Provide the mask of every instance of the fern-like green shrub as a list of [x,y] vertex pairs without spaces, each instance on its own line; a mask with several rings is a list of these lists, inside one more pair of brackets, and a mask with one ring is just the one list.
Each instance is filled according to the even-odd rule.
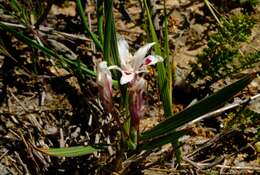
[[245,69],[253,67],[256,63],[260,61],[260,52],[250,53],[245,55],[241,55],[240,48],[240,44],[248,39],[251,34],[251,30],[256,22],[252,17],[242,14],[231,16],[228,20],[222,19],[223,26],[219,29],[217,33],[213,34],[210,38],[208,42],[207,48],[204,49],[203,52],[197,55],[197,61],[190,64],[192,69],[192,70],[188,77],[189,82],[194,83],[202,79],[206,80],[208,86],[216,81],[221,79],[233,73],[237,73]]

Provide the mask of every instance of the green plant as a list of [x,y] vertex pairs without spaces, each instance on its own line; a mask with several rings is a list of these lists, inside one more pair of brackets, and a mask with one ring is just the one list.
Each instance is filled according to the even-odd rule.
[[[66,148],[50,148],[46,149],[40,148],[34,148],[37,150],[52,156],[59,156],[70,157],[81,156],[105,149],[109,146],[113,146],[118,151],[115,159],[121,159],[125,153],[130,150],[136,154],[144,150],[150,150],[164,145],[168,143],[174,143],[177,149],[179,146],[178,139],[184,135],[189,134],[185,129],[177,131],[178,128],[199,117],[204,114],[216,109],[249,84],[255,75],[246,75],[236,82],[211,95],[179,113],[173,116],[172,107],[172,76],[172,72],[168,39],[167,22],[166,7],[164,7],[165,14],[164,25],[164,36],[160,41],[156,34],[148,6],[145,0],[144,5],[146,10],[150,36],[153,42],[143,46],[132,56],[128,51],[128,45],[126,41],[116,35],[116,30],[113,12],[113,1],[100,1],[97,5],[99,10],[104,8],[104,20],[102,17],[102,12],[98,10],[99,22],[98,34],[104,34],[104,36],[98,36],[88,28],[88,22],[83,10],[81,2],[78,0],[77,4],[80,16],[87,36],[89,36],[95,44],[103,53],[103,61],[98,64],[96,72],[91,68],[80,60],[73,60],[64,56],[45,46],[41,41],[41,37],[36,38],[31,37],[25,30],[7,26],[0,22],[0,29],[10,34],[20,41],[32,48],[43,53],[51,59],[55,58],[55,63],[75,74],[86,75],[92,78],[96,78],[97,84],[99,88],[99,96],[107,113],[110,113],[117,122],[117,127],[120,133],[117,142],[110,145],[98,145],[78,146]],[[139,132],[139,123],[143,105],[143,94],[146,81],[139,75],[146,71],[147,66],[156,64],[154,63],[158,63],[157,69],[159,74],[158,79],[160,88],[161,98],[164,104],[166,120],[149,130],[142,133]],[[120,98],[121,100],[119,112],[113,109],[113,95],[112,90],[113,84],[115,89],[120,90],[121,94]],[[155,46],[155,55],[146,56],[148,50]],[[12,58],[12,55],[1,45],[1,49],[4,54]],[[104,33],[103,30],[103,23],[104,25]],[[116,70],[111,72],[109,70]],[[38,31],[38,29],[33,30]]]
[[231,74],[237,73],[240,71],[253,66],[260,61],[259,52],[251,53],[245,55],[241,55],[240,50],[240,44],[246,41],[251,34],[251,30],[255,23],[253,18],[247,15],[240,14],[240,15],[231,16],[228,20],[222,18],[222,27],[220,27],[217,33],[213,34],[210,38],[208,42],[208,47],[204,49],[202,53],[197,55],[197,61],[191,64],[192,70],[189,76],[188,75],[188,80],[193,83],[198,81],[200,79],[206,79],[207,83],[206,83],[208,87],[214,82],[223,78]]
[[225,123],[224,126],[225,129],[229,129],[231,128],[242,132],[246,134],[246,135],[253,134],[255,135],[251,141],[254,142],[258,141],[260,138],[260,129],[259,122],[260,114],[257,113],[249,109],[242,106],[234,111],[233,111],[229,113]]
[[31,0],[25,2],[17,0],[11,0],[11,1],[3,3],[4,9],[11,9],[11,11],[6,10],[6,11],[21,23],[29,28],[33,27],[38,27],[43,21],[46,17],[53,3],[51,0],[48,0],[44,2],[39,0],[35,1],[31,1]]

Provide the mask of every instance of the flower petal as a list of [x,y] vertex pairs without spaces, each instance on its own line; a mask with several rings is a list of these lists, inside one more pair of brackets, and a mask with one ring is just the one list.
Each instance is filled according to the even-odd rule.
[[118,41],[118,50],[119,54],[120,62],[122,68],[126,67],[128,56],[129,58],[129,46],[127,42],[124,38],[120,38]]
[[150,49],[155,43],[154,41],[153,43],[149,43],[138,49],[135,53],[133,57],[134,57],[133,60],[134,60],[132,64],[132,66],[134,70],[138,70],[143,63],[145,57],[147,53]]
[[122,71],[122,75],[120,80],[120,84],[122,85],[130,82],[135,78],[135,74],[133,73],[128,74],[130,73],[126,73]]
[[161,56],[157,55],[150,55],[146,57],[143,64],[146,65],[153,65],[157,63],[158,62],[163,62],[163,58]]

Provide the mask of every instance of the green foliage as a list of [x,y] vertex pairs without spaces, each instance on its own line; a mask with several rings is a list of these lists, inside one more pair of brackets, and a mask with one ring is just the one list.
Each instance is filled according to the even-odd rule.
[[218,171],[214,170],[206,170],[204,171],[205,175],[218,175],[220,173]]
[[[136,147],[140,150],[156,148],[168,143],[175,143],[179,148],[178,138],[188,133],[185,131],[176,131],[176,129],[201,116],[215,109],[226,102],[230,98],[245,87],[252,79],[252,75],[246,75],[240,80],[213,94],[194,105],[173,116],[172,105],[172,76],[172,64],[169,58],[170,54],[168,41],[167,16],[164,20],[164,37],[161,42],[157,36],[146,0],[144,0],[144,4],[147,15],[149,34],[151,35],[152,41],[156,42],[155,49],[156,54],[165,56],[165,62],[158,64],[157,68],[159,76],[159,85],[162,99],[164,106],[165,114],[168,118],[163,122],[151,129],[139,135],[138,131],[133,128],[129,119],[126,120],[121,131],[122,137],[129,148],[134,150]],[[195,81],[206,76],[210,76],[213,80],[221,78],[231,72],[230,65],[234,67],[233,62],[234,58],[239,58],[239,62],[244,64],[240,67],[236,67],[236,71],[246,68],[259,60],[259,52],[248,55],[247,59],[240,56],[238,51],[239,43],[245,41],[249,35],[254,23],[248,16],[233,17],[230,21],[224,21],[224,27],[220,29],[220,32],[212,36],[208,44],[208,48],[198,57],[199,66],[196,64],[192,65],[194,74],[191,78]],[[98,1],[98,31],[102,36],[98,36],[89,29],[88,22],[86,17],[80,0],[77,0],[76,2],[85,32],[89,36],[99,49],[103,51],[104,59],[108,61],[109,65],[114,64],[119,65],[116,31],[113,13],[113,1]],[[0,22],[0,29],[8,32],[22,42],[33,48],[42,52],[52,58],[56,58],[61,65],[75,72],[87,75],[91,77],[95,77],[95,72],[90,69],[83,63],[79,60],[76,61],[58,54],[51,49],[37,42],[26,34],[17,29],[11,28]],[[89,154],[98,151],[94,146],[79,146],[77,147],[64,148],[36,149],[48,155],[71,157]],[[24,6],[14,0],[12,1],[12,8],[21,18],[23,24],[29,28],[28,24],[35,24],[30,20],[31,12],[25,11]],[[0,52],[11,57],[8,51],[0,44]],[[122,99],[127,97],[127,93],[123,86],[121,89]],[[123,146],[118,143],[115,147]],[[103,24],[105,21],[105,27],[103,32]],[[159,46],[162,42],[164,47]],[[124,107],[127,109],[127,103]],[[166,17],[166,7],[165,10],[164,8]]]
[[230,129],[231,128],[241,131],[246,134],[254,134],[253,141],[257,141],[260,140],[260,114],[253,111],[247,108],[241,107],[237,109],[235,110],[237,111],[230,112],[226,121],[224,124],[224,128]]
[[[29,26],[33,26],[33,25],[37,27],[46,17],[50,9],[53,2],[54,1],[49,0],[45,1],[38,0],[34,1],[30,0],[26,1],[17,0],[13,0],[4,2],[1,7],[5,12],[10,14],[11,15],[15,18],[22,24],[29,27]],[[7,10],[10,9],[12,10]]]
[[40,151],[45,154],[52,156],[72,157],[76,157],[85,155],[93,153],[99,150],[91,146],[73,146],[75,147],[58,148],[50,148],[46,149],[42,148],[36,148],[36,150]]
[[87,75],[91,77],[96,75],[94,71],[90,70],[86,65],[81,62],[77,61],[74,61],[69,58],[67,58],[54,52],[54,51],[48,48],[49,47],[42,46],[34,41],[34,40],[24,35],[23,33],[19,32],[12,28],[7,26],[4,24],[0,22],[0,29],[9,32],[19,40],[24,43],[29,45],[31,47],[37,49],[41,51],[48,56],[50,56],[57,59],[63,66],[68,68],[69,67],[73,69],[75,71],[80,71]]
[[195,119],[200,116],[212,111],[228,100],[230,98],[240,91],[247,85],[250,83],[253,77],[251,75],[247,75],[243,77],[243,78],[236,82],[211,95],[203,99],[190,107],[179,113],[167,119],[153,128],[145,132],[141,135],[142,140],[155,139],[153,138],[159,137],[163,135],[172,133],[176,129],[181,126]]
[[85,15],[82,5],[81,1],[80,0],[76,0],[77,5],[78,9],[82,22],[83,25],[85,30],[86,34],[89,35],[97,47],[101,50],[103,50],[103,47],[96,34],[92,32],[89,28],[87,18]]
[[201,54],[197,55],[197,62],[191,64],[192,70],[188,78],[190,82],[195,82],[200,79],[207,77],[208,81],[213,82],[223,78],[228,75],[238,72],[249,67],[253,67],[255,63],[259,62],[260,58],[259,56],[259,52],[253,53],[246,55],[241,55],[239,49],[241,42],[245,42],[251,34],[251,30],[255,23],[251,17],[247,15],[240,14],[240,15],[233,16],[228,20],[222,19],[223,27],[221,27],[217,33],[212,35],[208,42],[208,46]]
[[[172,106],[172,94],[171,89],[172,81],[171,83],[172,77],[171,79],[172,74],[170,68],[172,67],[169,58],[165,58],[165,62],[163,63],[158,63],[157,65],[157,69],[159,76],[158,75],[158,80],[160,91],[161,100],[162,100],[165,114],[166,118],[173,115]],[[152,41],[156,43],[155,48],[155,53],[159,55],[161,55],[162,51],[161,52],[160,42],[156,33],[155,29],[147,2],[147,0],[142,1],[144,2],[145,11],[147,15],[148,27],[148,34],[150,34],[149,38],[150,37]],[[164,26],[164,31],[166,35],[164,36],[166,40],[164,41],[165,47],[165,51],[164,56],[169,56],[168,49],[168,39],[168,32],[166,28]],[[167,21],[167,16],[165,20],[165,25],[167,24],[166,19]]]
[[240,55],[238,58],[240,64],[236,65],[237,64],[233,64],[234,68],[234,73],[237,73],[245,69],[251,68],[255,66],[255,63],[259,63],[260,61],[260,51],[255,51],[257,52],[247,54],[243,56],[244,55]]
[[232,1],[237,1],[238,3],[243,4],[248,3],[250,5],[255,6],[260,3],[260,1],[258,0],[234,0]]

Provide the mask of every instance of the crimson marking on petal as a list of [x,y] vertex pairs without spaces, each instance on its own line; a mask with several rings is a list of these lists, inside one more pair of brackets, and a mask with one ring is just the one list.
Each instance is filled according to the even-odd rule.
[[145,65],[149,65],[152,61],[151,59],[147,58],[145,61]]
[[132,73],[128,72],[123,72],[127,75],[130,75]]

